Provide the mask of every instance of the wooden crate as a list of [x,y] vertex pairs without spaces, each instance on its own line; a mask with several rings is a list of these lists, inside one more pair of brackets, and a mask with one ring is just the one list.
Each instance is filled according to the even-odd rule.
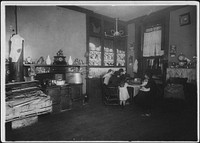
[[29,126],[37,122],[38,122],[38,116],[32,116],[34,117],[30,117],[26,118],[13,121],[12,122],[11,127],[12,125],[12,129],[18,129],[24,127]]
[[10,107],[8,102],[6,105],[6,122],[12,121],[18,119],[31,116],[34,115],[44,114],[50,112],[52,112],[52,100],[51,102],[50,97],[46,98],[47,97],[40,97],[39,103],[38,101],[25,104],[21,106]]

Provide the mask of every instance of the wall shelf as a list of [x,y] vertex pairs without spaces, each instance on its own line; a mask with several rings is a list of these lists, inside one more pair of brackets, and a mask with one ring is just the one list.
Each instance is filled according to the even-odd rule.
[[24,64],[24,76],[27,77],[35,76],[35,79],[40,81],[40,83],[45,89],[46,82],[49,80],[57,80],[57,78],[55,77],[59,76],[62,80],[66,80],[66,74],[69,73],[77,73],[81,72],[81,68],[83,67],[87,67],[87,65],[50,65],[32,64]]
[[[109,18],[103,16],[99,18],[99,17],[94,14],[95,15],[90,15],[88,18],[88,35],[87,33],[88,41],[88,46],[87,50],[89,54],[88,61],[89,65],[89,69],[91,67],[118,67],[120,66],[125,67],[126,65],[126,37],[107,37],[105,36],[105,32],[111,35],[111,30],[115,29],[115,21],[112,19],[107,19]],[[119,24],[119,28],[125,31],[126,34],[126,25],[124,25],[121,21]],[[121,50],[124,54],[117,52]],[[119,61],[119,57],[121,57],[122,61]],[[98,32],[97,29],[96,29],[98,26]]]
[[[59,99],[59,103],[57,103],[53,104],[53,114],[54,112],[56,113],[61,111],[62,110],[66,110],[71,109],[71,100],[73,101],[75,100],[82,99],[82,88],[83,84],[82,83],[78,84],[69,83],[61,86],[57,86],[52,84],[52,81],[55,80],[61,79],[67,81],[67,74],[70,73],[75,73],[80,72],[80,68],[83,67],[87,67],[87,65],[49,65],[31,64],[24,64],[24,68],[25,76],[29,76],[29,73],[32,67],[35,71],[35,79],[37,79],[42,87],[43,90],[47,92],[53,99]],[[40,70],[44,70],[44,72],[47,68],[48,72],[43,73],[38,71],[37,67]],[[63,108],[62,106],[63,104]]]
[[24,67],[32,67],[30,66],[37,67],[85,67],[88,65],[48,65],[34,64],[24,64]]

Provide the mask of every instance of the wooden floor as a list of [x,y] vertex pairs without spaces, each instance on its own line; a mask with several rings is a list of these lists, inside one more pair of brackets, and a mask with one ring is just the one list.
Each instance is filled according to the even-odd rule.
[[134,104],[127,105],[124,109],[118,106],[106,106],[102,104],[100,95],[95,95],[89,99],[89,103],[83,106],[82,101],[77,101],[73,103],[72,110],[53,115],[49,114],[43,116],[39,116],[38,122],[33,125],[19,129],[13,130],[11,129],[9,124],[6,125],[6,140],[9,141],[197,141],[197,113],[196,108],[192,106],[188,103],[183,103],[178,101],[168,102],[163,102],[154,107],[152,111],[152,115],[149,117],[143,117],[142,114],[143,113],[142,109]]

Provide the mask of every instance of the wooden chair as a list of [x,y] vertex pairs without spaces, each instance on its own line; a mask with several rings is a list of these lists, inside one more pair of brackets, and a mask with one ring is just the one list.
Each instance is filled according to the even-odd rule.
[[103,81],[104,81],[104,78],[101,78],[102,92],[102,99],[104,104],[107,105],[119,105],[119,91],[118,87],[110,86],[105,85]]

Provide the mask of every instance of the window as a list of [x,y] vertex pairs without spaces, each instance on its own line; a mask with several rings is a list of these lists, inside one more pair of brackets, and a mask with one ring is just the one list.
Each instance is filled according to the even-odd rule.
[[143,56],[145,57],[156,56],[160,56],[164,55],[164,51],[162,50],[161,49],[161,44],[162,40],[161,42],[162,36],[162,27],[160,26],[154,26],[156,27],[152,27],[145,29],[144,35],[143,50]]

